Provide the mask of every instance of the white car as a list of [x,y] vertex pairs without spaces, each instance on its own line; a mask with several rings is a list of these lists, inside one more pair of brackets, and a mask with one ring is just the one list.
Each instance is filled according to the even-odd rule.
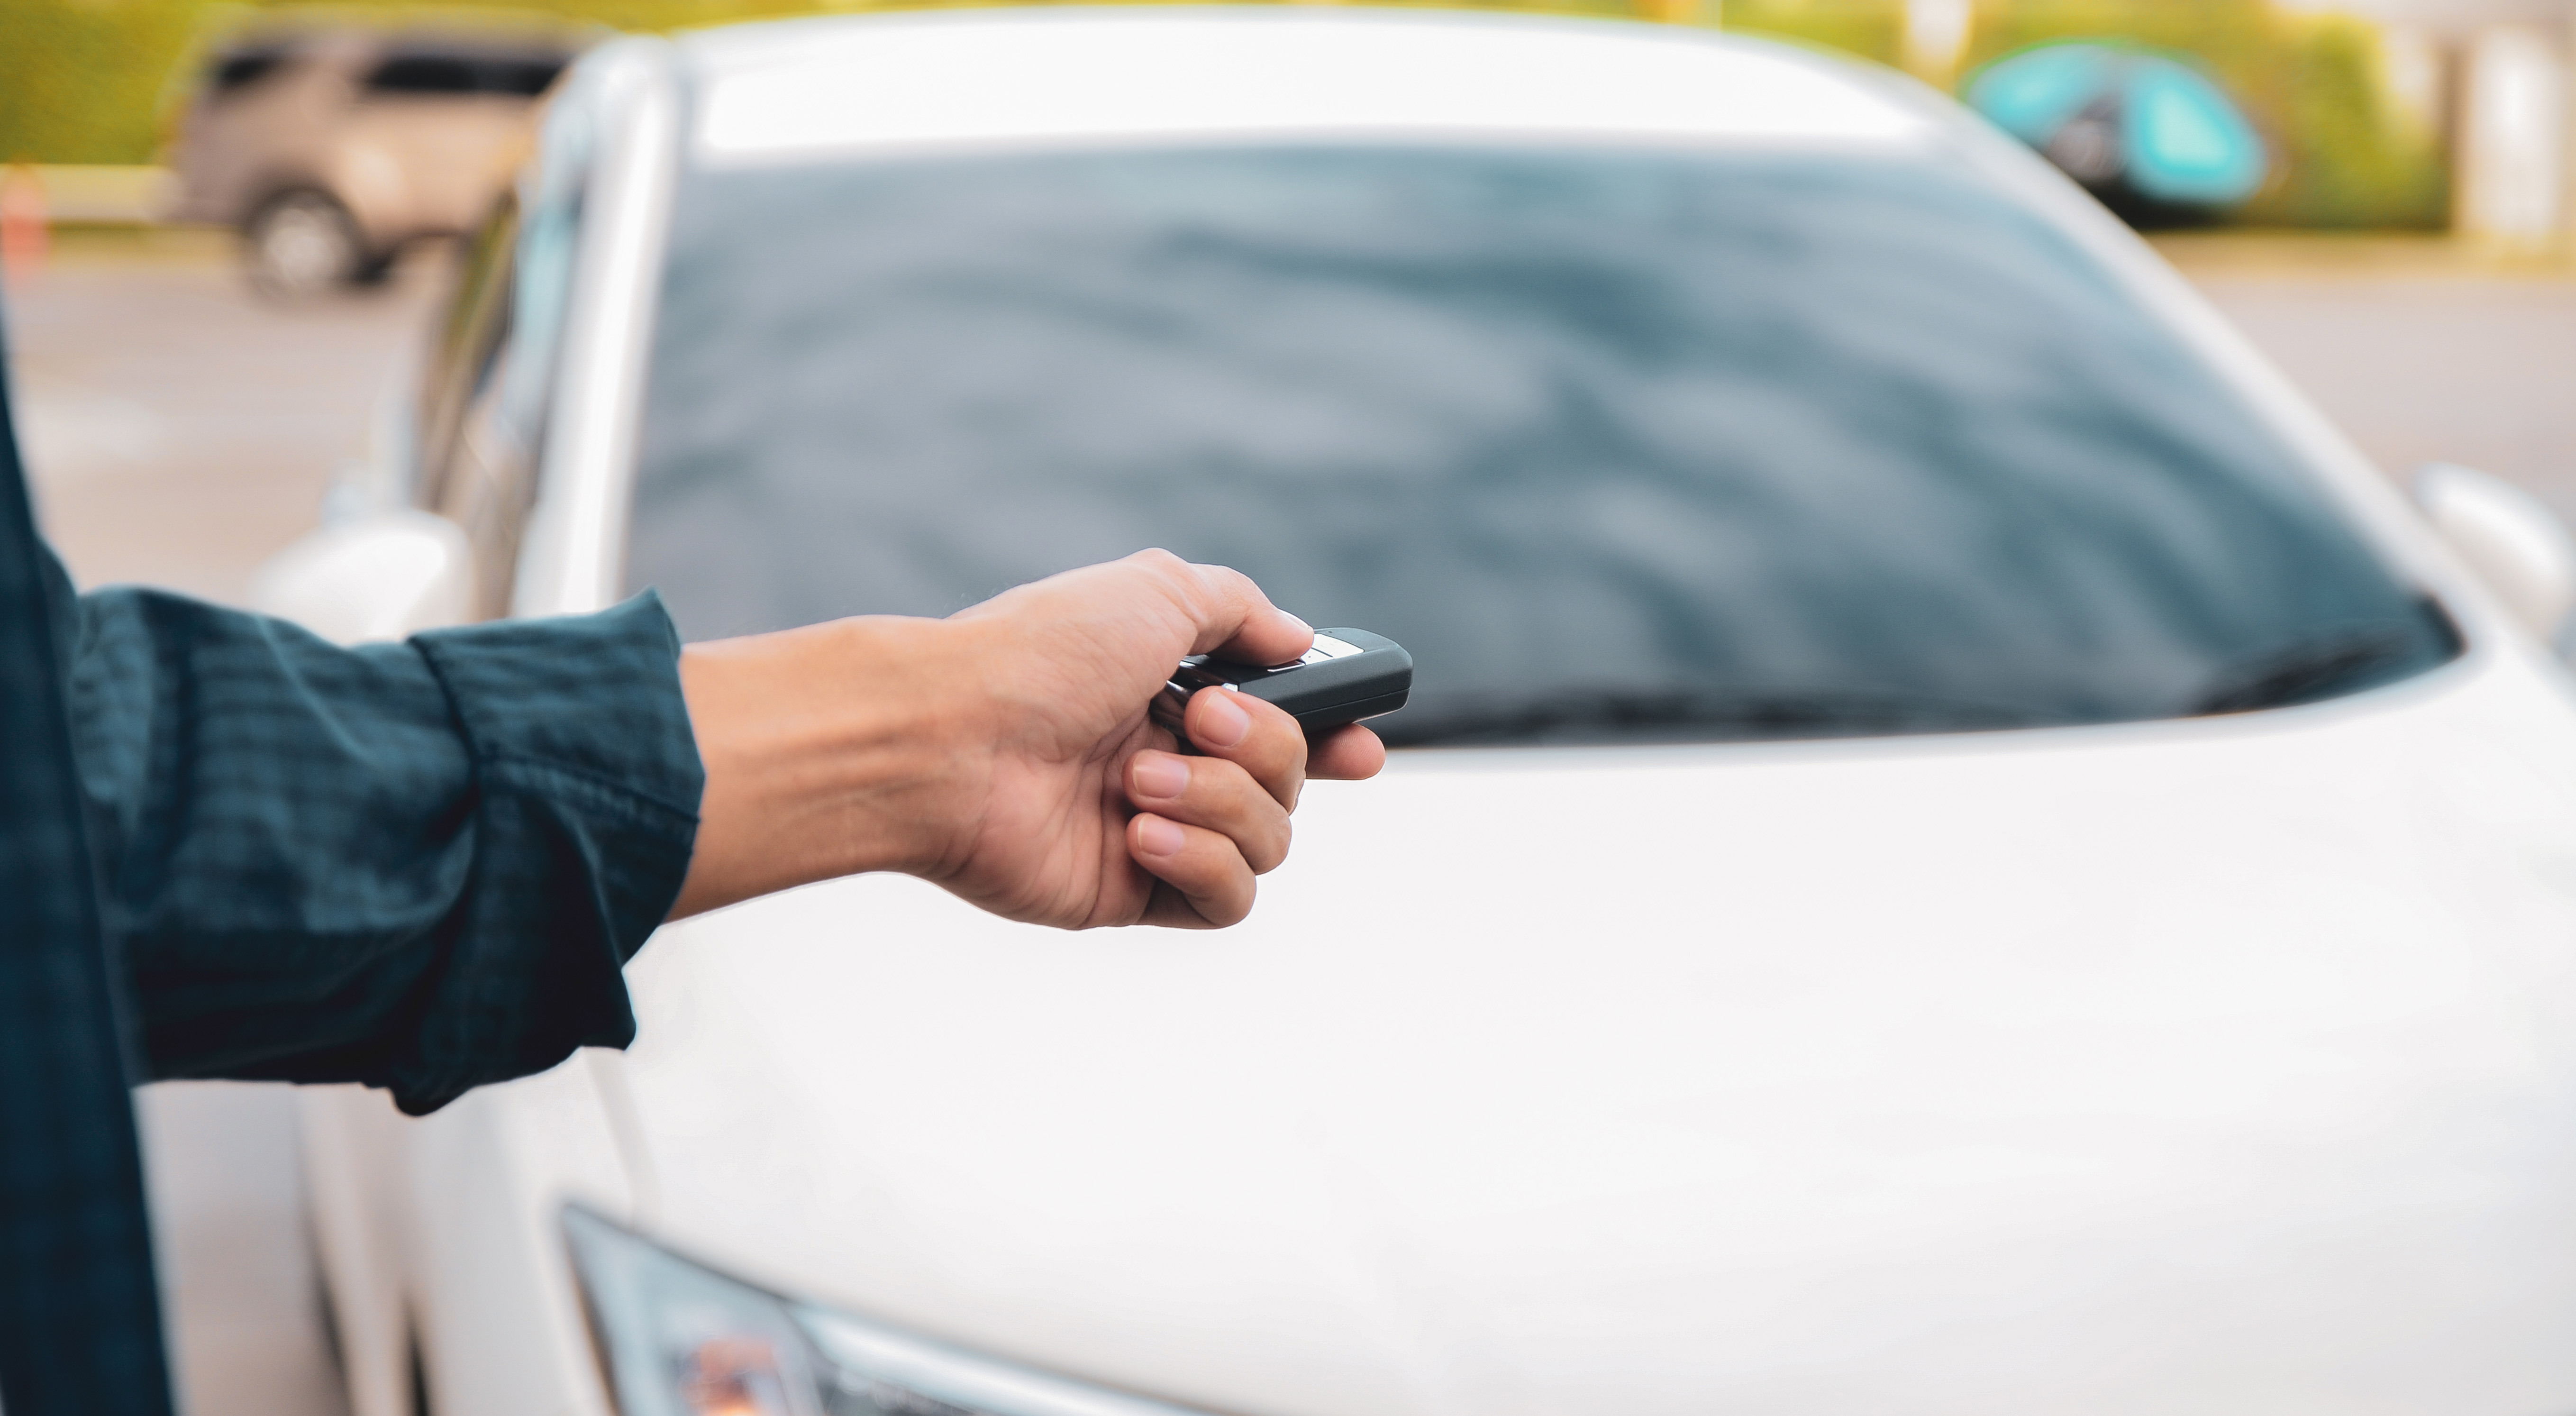
[[2576,700],[2546,641],[2576,593],[2566,535],[2518,494],[2454,469],[2411,507],[2148,250],[2044,164],[1926,90],[1803,50],[1651,27],[1432,14],[1152,9],[822,18],[607,45],[575,68],[518,204],[480,242],[415,403],[327,529],[268,574],[267,602],[348,639],[481,615],[588,611],[653,584],[692,638],[869,611],[940,614],[1023,579],[1152,544],[1243,568],[1310,622],[1386,632],[1420,665],[1381,780],[1310,789],[1294,856],[1235,930],[1065,935],[999,922],[909,877],[840,880],[664,928],[629,966],[639,1038],[409,1122],[354,1088],[306,1094],[312,1196],[356,1411],[464,1413],[1415,1416],[1905,1413],[2527,1416],[2576,1408]]

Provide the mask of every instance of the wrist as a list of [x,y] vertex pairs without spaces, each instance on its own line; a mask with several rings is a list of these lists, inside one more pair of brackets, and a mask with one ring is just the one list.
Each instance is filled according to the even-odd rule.
[[969,824],[956,819],[959,805],[980,798],[970,779],[983,769],[968,722],[981,708],[973,683],[973,662],[949,622],[882,616],[848,619],[791,631],[691,646],[682,655],[680,674],[706,775],[697,844],[674,918],[807,882],[880,869],[933,873],[958,850]]

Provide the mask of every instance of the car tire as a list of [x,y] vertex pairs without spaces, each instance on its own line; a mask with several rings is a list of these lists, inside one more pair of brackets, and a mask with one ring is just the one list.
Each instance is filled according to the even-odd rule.
[[349,277],[349,284],[360,287],[377,287],[389,283],[401,253],[398,248],[366,257]]
[[429,1377],[427,1359],[416,1328],[411,1332],[408,1350],[411,1416],[438,1416]]
[[279,194],[262,203],[243,226],[244,256],[251,284],[263,295],[289,300],[310,298],[354,281],[371,261],[356,223],[339,201],[318,190],[296,190]]

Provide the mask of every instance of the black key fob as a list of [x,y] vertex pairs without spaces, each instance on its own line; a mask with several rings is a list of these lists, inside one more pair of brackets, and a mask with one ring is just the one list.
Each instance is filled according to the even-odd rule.
[[1223,685],[1275,705],[1295,717],[1310,739],[1349,724],[1393,712],[1403,707],[1409,695],[1413,666],[1409,652],[1390,639],[1355,628],[1318,629],[1313,647],[1297,661],[1268,667],[1236,663],[1201,654],[1184,659],[1152,704],[1152,717],[1180,738],[1182,752],[1193,752],[1181,716],[1190,697],[1204,687]]

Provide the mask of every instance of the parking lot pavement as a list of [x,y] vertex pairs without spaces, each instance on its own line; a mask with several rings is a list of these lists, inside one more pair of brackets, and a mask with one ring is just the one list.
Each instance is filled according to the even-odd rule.
[[149,1198],[184,1416],[344,1416],[347,1410],[328,1343],[310,1234],[304,1221],[294,1107],[288,1087],[270,1084],[184,1082],[149,1085],[137,1094]]
[[62,239],[48,267],[6,290],[5,310],[25,448],[41,519],[83,585],[139,580],[236,601],[258,563],[308,527],[333,465],[358,451],[376,394],[418,330],[441,273],[434,263],[413,262],[386,288],[301,309],[280,310],[255,299],[232,269],[230,241],[215,232]]
[[[308,527],[332,465],[360,448],[371,402],[419,331],[442,278],[436,260],[409,263],[389,289],[289,312],[258,304],[239,284],[219,238],[167,234],[64,240],[52,267],[7,291],[4,303],[20,412],[43,520],[84,586],[130,579],[237,599],[259,561]],[[2478,465],[2532,487],[2576,520],[2576,278],[2561,268],[2503,269],[2428,243],[2190,238],[2163,243],[2180,266],[2393,474],[2435,458]],[[183,1382],[191,1416],[328,1416],[337,1413],[293,1154],[293,1113],[284,1088],[222,1084],[149,1087],[141,1111]]]
[[2427,461],[2448,461],[2486,470],[2530,488],[2576,525],[2576,268],[2563,261],[2507,263],[2432,241],[2364,237],[2263,238],[2196,236],[2160,241],[2165,253],[2386,471],[2402,479]]

